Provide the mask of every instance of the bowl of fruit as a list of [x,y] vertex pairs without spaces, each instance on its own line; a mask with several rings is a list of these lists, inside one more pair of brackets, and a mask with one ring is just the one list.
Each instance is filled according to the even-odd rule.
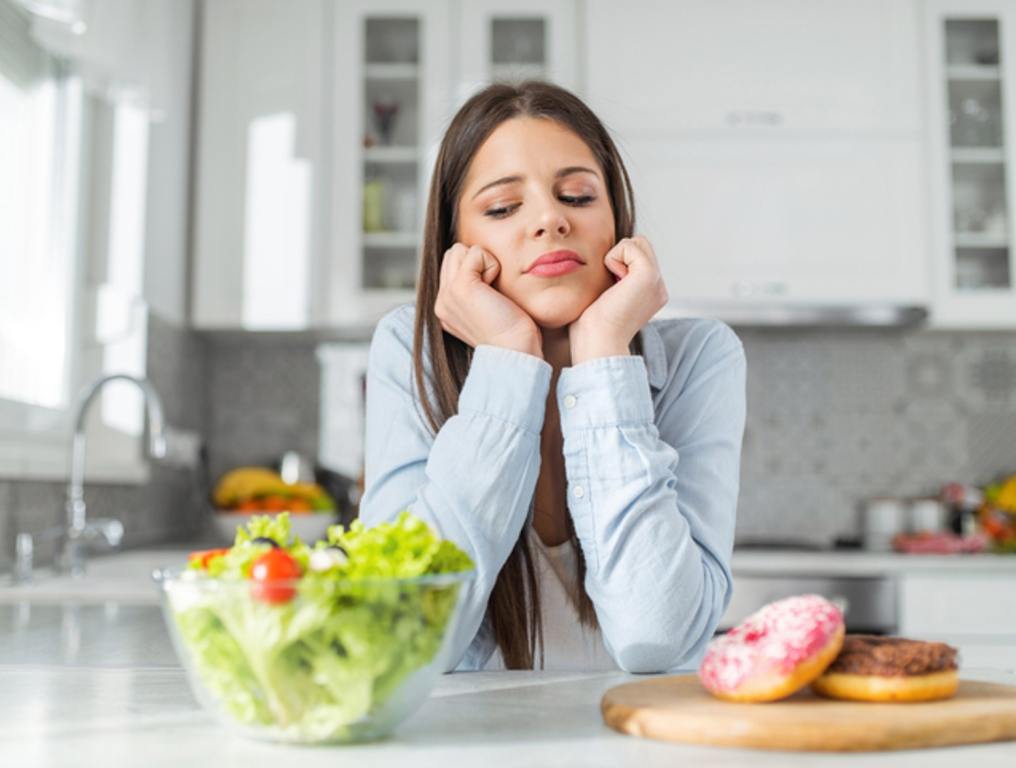
[[224,474],[217,483],[211,496],[214,508],[213,522],[221,544],[232,543],[238,526],[242,526],[254,515],[273,517],[283,512],[289,513],[291,530],[304,541],[313,542],[324,537],[329,526],[338,522],[336,501],[317,483],[286,483],[278,472],[264,467],[249,466],[236,468]]
[[164,617],[196,698],[227,726],[253,738],[295,743],[338,743],[371,740],[387,735],[425,700],[450,662],[451,642],[473,566],[469,556],[422,521],[405,511],[396,520],[367,528],[359,521],[330,527],[325,538],[310,546],[292,533],[290,514],[284,511],[276,516],[253,516],[237,531],[231,547],[192,553],[185,568],[156,570]]
[[979,522],[982,529],[990,537],[993,551],[1000,553],[1016,553],[1016,474],[999,482],[987,486],[984,491],[984,499],[979,511]]

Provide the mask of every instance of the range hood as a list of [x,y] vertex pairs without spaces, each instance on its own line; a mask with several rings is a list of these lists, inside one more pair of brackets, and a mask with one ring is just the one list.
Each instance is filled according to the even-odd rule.
[[926,306],[882,303],[825,305],[821,304],[801,304],[786,302],[714,301],[699,300],[695,301],[673,301],[660,311],[657,317],[706,317],[719,319],[731,325],[746,327],[868,327],[903,328],[923,325],[928,318],[929,312]]

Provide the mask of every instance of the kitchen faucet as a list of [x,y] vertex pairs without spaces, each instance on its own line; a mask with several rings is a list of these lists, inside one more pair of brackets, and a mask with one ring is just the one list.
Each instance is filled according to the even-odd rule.
[[[79,578],[85,572],[86,543],[101,536],[111,548],[118,546],[123,538],[123,525],[118,519],[106,518],[87,520],[83,486],[84,480],[86,444],[85,421],[89,406],[103,387],[111,381],[120,380],[132,383],[141,388],[144,398],[149,436],[147,453],[150,458],[162,458],[168,453],[161,400],[148,380],[124,374],[111,374],[99,378],[87,386],[79,396],[74,414],[74,430],[71,448],[70,469],[65,506],[67,517],[66,524],[49,529],[34,537],[42,539],[59,538],[63,544],[56,560],[56,570]],[[15,581],[24,582],[31,579],[34,544],[33,535],[19,532],[16,541]]]

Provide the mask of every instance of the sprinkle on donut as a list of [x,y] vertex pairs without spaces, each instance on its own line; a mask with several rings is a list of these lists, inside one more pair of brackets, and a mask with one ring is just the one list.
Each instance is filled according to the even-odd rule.
[[715,695],[733,700],[764,701],[789,695],[818,676],[838,652],[843,640],[844,623],[841,611],[833,604],[819,595],[803,595],[783,599],[769,604],[750,616],[734,629],[712,641],[701,665],[699,675],[704,686]]

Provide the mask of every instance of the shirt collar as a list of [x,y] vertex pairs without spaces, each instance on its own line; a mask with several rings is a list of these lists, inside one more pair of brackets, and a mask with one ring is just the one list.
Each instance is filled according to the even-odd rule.
[[667,363],[665,346],[658,329],[651,322],[640,330],[643,356],[647,370],[649,384],[653,389],[660,390],[665,383],[667,374]]

